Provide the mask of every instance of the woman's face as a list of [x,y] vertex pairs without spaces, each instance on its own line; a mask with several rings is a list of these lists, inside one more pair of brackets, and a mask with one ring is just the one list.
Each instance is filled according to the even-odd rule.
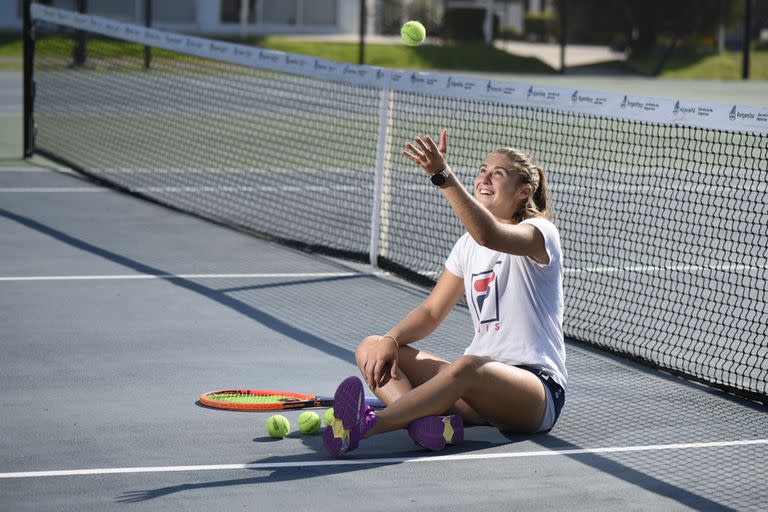
[[474,188],[475,198],[484,206],[499,220],[503,222],[511,222],[520,207],[521,202],[526,200],[530,193],[531,187],[527,184],[520,184],[519,173],[512,169],[512,165],[508,158],[502,154],[494,153],[487,157],[478,170],[474,180]]

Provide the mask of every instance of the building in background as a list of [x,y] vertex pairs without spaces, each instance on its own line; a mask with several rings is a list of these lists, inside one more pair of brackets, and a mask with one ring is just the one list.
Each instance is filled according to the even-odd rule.
[[[247,30],[249,34],[341,33],[353,33],[358,31],[359,21],[359,0],[247,0],[248,4],[248,22]],[[154,0],[152,11],[153,27],[168,30],[217,35],[237,34],[241,31],[240,20],[241,0]],[[140,24],[144,24],[144,0],[87,0],[87,13]],[[0,4],[0,30],[22,30],[23,0],[3,0]],[[71,10],[76,9],[77,2],[73,0],[47,0],[40,3]]]
[[[503,29],[510,29],[522,33],[524,29],[523,23],[524,17],[524,0],[508,0],[498,1],[493,1],[493,13],[497,20],[498,26]],[[459,9],[464,8],[485,9],[488,3],[487,0],[444,0],[444,9]],[[535,12],[540,12],[543,0],[534,0],[529,3],[529,8]]]
[[[249,34],[290,34],[301,33],[350,34],[359,32],[360,0],[246,0],[247,4],[248,22],[246,29]],[[153,0],[153,27],[161,29],[215,35],[228,35],[241,33],[240,17],[243,0]],[[434,27],[440,24],[445,9],[468,8],[485,9],[488,0],[366,0],[368,15],[367,33],[399,33],[399,26],[407,19],[419,19]],[[140,24],[144,24],[144,0],[87,0],[87,13]],[[548,4],[548,0],[495,0],[493,9],[501,27],[510,27],[522,33],[524,9],[537,12]],[[0,3],[0,30],[21,30],[23,0],[7,0]],[[39,3],[71,10],[76,10],[77,0],[44,0]]]

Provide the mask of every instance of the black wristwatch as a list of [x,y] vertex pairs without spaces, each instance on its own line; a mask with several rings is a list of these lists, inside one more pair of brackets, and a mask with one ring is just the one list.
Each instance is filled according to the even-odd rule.
[[442,171],[434,174],[430,176],[430,180],[434,186],[438,187],[442,187],[451,173],[450,167],[447,167]]

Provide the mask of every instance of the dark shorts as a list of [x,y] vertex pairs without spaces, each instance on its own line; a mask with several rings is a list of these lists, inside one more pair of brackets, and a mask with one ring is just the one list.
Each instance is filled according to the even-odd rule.
[[552,424],[554,426],[559,417],[565,402],[565,391],[552,377],[547,371],[535,367],[523,365],[518,365],[518,367],[532,373],[538,377],[549,391],[553,401],[554,411],[554,420]]

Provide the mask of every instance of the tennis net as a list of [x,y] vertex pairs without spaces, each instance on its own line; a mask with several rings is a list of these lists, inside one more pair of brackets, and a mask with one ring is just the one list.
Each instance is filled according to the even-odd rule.
[[[546,170],[565,255],[565,335],[762,401],[768,394],[768,354],[765,274],[768,262],[768,109],[535,86],[439,74],[418,73],[349,65],[154,30],[34,4],[34,151],[145,198],[288,243],[363,260],[426,283],[434,281],[462,228],[443,199],[400,153],[404,140],[448,127],[451,166],[467,187],[485,155],[498,146],[514,146],[534,155]],[[74,59],[77,36],[86,33],[87,50]],[[143,45],[153,46],[152,66],[145,68]]]

